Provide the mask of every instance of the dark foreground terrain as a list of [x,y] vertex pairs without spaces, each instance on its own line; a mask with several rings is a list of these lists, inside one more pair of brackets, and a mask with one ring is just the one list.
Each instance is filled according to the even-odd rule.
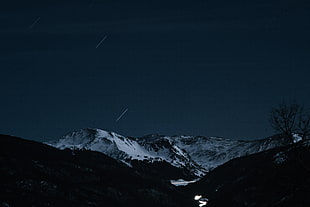
[[235,207],[244,207],[248,206],[255,207],[310,207],[310,152],[309,141],[298,143],[294,145],[270,150],[241,158],[235,159],[217,168],[198,182],[184,188],[185,193],[195,195],[200,194],[209,199],[207,207],[220,207],[224,206]]
[[84,151],[59,150],[43,144],[10,136],[0,135],[0,206],[3,207],[35,206],[39,207],[50,206],[103,206],[136,206],[166,206],[170,207],[185,206],[193,206],[191,202],[180,193],[177,188],[169,184],[168,180],[164,178],[164,172],[159,176],[154,176],[152,172],[149,176],[147,168],[140,166],[140,170],[130,168],[125,165],[98,152]]
[[252,155],[232,160],[210,172],[198,182],[185,187],[173,187],[168,180],[178,177],[191,178],[188,173],[173,167],[167,163],[155,163],[133,162],[133,169],[118,161],[108,157],[101,153],[84,150],[60,150],[40,143],[0,134],[0,207],[18,207],[71,206],[84,207],[88,206],[121,207],[140,207],[197,207],[198,203],[193,201],[194,195],[201,195],[209,200],[207,207],[248,207],[310,207],[310,141],[305,141],[289,146],[277,148]]

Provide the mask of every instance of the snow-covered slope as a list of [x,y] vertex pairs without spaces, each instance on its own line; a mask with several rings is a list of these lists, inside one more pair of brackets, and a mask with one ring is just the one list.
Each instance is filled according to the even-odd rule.
[[196,164],[185,151],[181,150],[178,146],[174,145],[170,140],[164,138],[157,142],[149,143],[144,143],[138,142],[138,140],[134,138],[128,138],[113,132],[109,132],[99,129],[82,129],[68,134],[59,140],[46,143],[57,148],[62,149],[68,148],[73,149],[86,149],[101,152],[113,158],[117,159],[130,165],[130,160],[145,160],[150,162],[157,161],[165,161],[178,168],[185,168],[197,176],[204,175],[205,171],[201,166]]
[[235,158],[240,157],[247,155],[252,154],[288,144],[288,142],[284,139],[280,137],[272,137],[265,139],[261,140],[249,141],[235,140],[216,137],[189,136],[173,136],[171,137],[161,136],[156,139],[169,139],[177,146],[181,149],[187,152],[190,157],[197,163],[209,171],[222,164],[230,160]]
[[100,129],[82,129],[65,135],[61,140],[49,142],[48,144],[61,149],[69,148],[74,149],[86,149],[101,152],[111,157],[129,164],[131,160],[145,160],[150,162],[157,161],[166,161],[176,167],[188,169],[197,176],[202,176],[208,171],[232,159],[277,147],[287,145],[287,141],[279,137],[273,137],[262,140],[250,141],[243,141],[227,139],[215,137],[189,136],[174,136],[150,135],[139,138],[131,138],[122,136],[112,132],[108,132]]
[[65,135],[62,139],[48,143],[49,144],[55,146],[56,148],[63,149],[67,148],[74,149],[86,149],[94,151],[98,151],[103,153],[113,158],[118,159],[142,159],[140,155],[148,153],[135,141],[127,138],[112,132],[108,132],[103,130],[97,129],[82,129],[77,131],[69,133],[70,134]]

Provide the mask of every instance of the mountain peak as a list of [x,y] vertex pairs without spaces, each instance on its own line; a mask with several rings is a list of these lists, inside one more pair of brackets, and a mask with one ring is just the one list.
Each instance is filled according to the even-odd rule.
[[97,139],[104,138],[111,140],[112,140],[115,135],[116,134],[110,132],[99,129],[91,128],[84,128],[86,129],[81,129],[74,131],[71,132],[63,136],[62,138],[57,141],[48,142],[47,144],[56,145],[56,147],[61,149],[70,148],[83,148],[91,143]]

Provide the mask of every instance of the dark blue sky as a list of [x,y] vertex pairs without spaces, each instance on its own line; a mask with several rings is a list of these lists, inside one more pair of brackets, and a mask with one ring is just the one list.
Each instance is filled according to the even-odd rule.
[[[268,118],[271,107],[285,100],[295,100],[309,107],[310,103],[309,89],[310,61],[310,2],[299,0],[273,0],[233,1],[229,0],[177,1],[102,1],[98,0],[26,1],[16,0],[0,5],[0,60],[1,78],[0,87],[1,97],[0,120],[0,133],[17,135],[25,138],[43,141],[55,139],[72,130],[89,127],[106,129],[130,136],[141,136],[154,133],[172,135],[179,134],[213,136],[219,136],[240,139],[257,139],[272,135],[273,131],[269,125]],[[118,123],[114,122],[126,108],[130,109]],[[97,49],[96,46],[106,35],[106,39]]]

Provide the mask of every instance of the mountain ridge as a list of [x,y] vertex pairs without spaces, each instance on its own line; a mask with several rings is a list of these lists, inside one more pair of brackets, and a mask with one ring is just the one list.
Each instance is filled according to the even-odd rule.
[[165,161],[178,168],[184,168],[192,172],[195,176],[200,177],[204,176],[207,172],[228,161],[235,158],[240,157],[278,147],[290,144],[287,140],[280,136],[275,136],[260,140],[245,141],[241,140],[235,140],[217,137],[190,136],[180,135],[168,136],[156,134],[147,135],[142,137],[126,137],[113,132],[109,132],[101,129],[87,128],[74,131],[65,135],[60,139],[45,143],[60,149],[86,149],[101,152],[113,158],[121,161],[130,166],[131,160],[137,160],[150,162],[161,161]]

